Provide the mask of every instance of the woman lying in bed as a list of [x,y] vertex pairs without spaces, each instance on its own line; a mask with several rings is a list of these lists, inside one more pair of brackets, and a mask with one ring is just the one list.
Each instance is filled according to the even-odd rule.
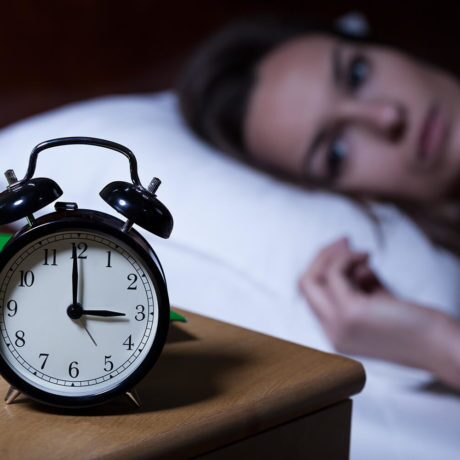
[[[192,58],[179,87],[182,111],[191,128],[205,140],[253,165],[287,177],[309,187],[323,188],[349,195],[361,203],[374,199],[395,202],[413,217],[432,240],[460,255],[459,177],[460,173],[460,82],[453,76],[396,50],[354,37],[282,23],[248,22],[230,27],[208,41]],[[353,251],[345,238],[325,248],[319,253],[300,281],[300,289],[338,351],[375,357],[429,370],[448,384],[460,390],[460,321],[428,306],[415,304],[397,297],[379,281],[368,265],[368,254]]]

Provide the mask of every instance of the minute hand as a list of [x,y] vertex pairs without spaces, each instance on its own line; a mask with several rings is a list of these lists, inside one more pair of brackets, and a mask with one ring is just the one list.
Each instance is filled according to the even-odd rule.
[[125,313],[117,312],[109,310],[88,310],[84,309],[82,312],[82,315],[88,315],[106,317],[113,317],[126,316],[126,314]]
[[76,246],[74,246],[72,255],[73,259],[72,272],[72,297],[73,305],[77,305],[78,295],[78,282],[79,278],[78,269],[78,264],[77,257]]

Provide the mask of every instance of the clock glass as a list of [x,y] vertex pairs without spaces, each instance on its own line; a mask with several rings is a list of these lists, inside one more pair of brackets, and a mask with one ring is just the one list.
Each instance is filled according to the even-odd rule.
[[73,229],[44,236],[25,246],[12,257],[0,273],[0,301],[0,352],[3,358],[19,377],[33,386],[46,392],[62,396],[88,396],[107,392],[116,387],[139,368],[154,343],[158,328],[158,298],[154,277],[142,258],[127,244],[103,232]]

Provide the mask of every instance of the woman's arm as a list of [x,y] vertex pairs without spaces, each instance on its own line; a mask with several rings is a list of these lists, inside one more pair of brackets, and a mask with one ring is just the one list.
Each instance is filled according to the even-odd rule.
[[301,289],[337,350],[346,353],[375,357],[431,371],[447,384],[460,390],[460,322],[436,310],[396,298],[376,277],[367,263],[368,254],[351,251],[346,240],[342,239],[322,250],[300,281]]
[[427,364],[426,368],[438,376],[440,380],[460,391],[460,322],[457,320],[442,313],[439,313],[439,333],[437,334],[433,344],[433,358]]

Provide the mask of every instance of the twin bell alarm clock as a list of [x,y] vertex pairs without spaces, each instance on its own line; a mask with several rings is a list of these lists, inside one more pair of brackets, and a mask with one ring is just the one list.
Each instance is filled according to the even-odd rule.
[[[0,373],[11,385],[6,397],[7,403],[11,402],[21,393],[45,404],[71,408],[91,406],[105,402],[124,392],[139,406],[139,400],[134,388],[154,365],[162,351],[168,331],[170,308],[165,277],[160,261],[146,240],[133,227],[134,223],[162,238],[169,238],[173,227],[173,219],[169,211],[155,196],[161,181],[155,177],[146,189],[139,180],[136,157],[128,148],[110,141],[87,137],[70,137],[50,140],[37,145],[31,152],[27,174],[19,181],[12,170],[5,172],[9,186],[0,195],[0,226],[25,218],[28,223],[11,238],[0,254]],[[83,144],[107,148],[123,154],[129,161],[132,183],[116,181],[109,184],[99,193],[103,200],[123,216],[123,220],[99,211],[79,208],[75,202],[55,202],[55,211],[35,219],[33,214],[58,199],[64,193],[56,182],[48,178],[34,178],[38,154],[47,149],[71,144]]]

